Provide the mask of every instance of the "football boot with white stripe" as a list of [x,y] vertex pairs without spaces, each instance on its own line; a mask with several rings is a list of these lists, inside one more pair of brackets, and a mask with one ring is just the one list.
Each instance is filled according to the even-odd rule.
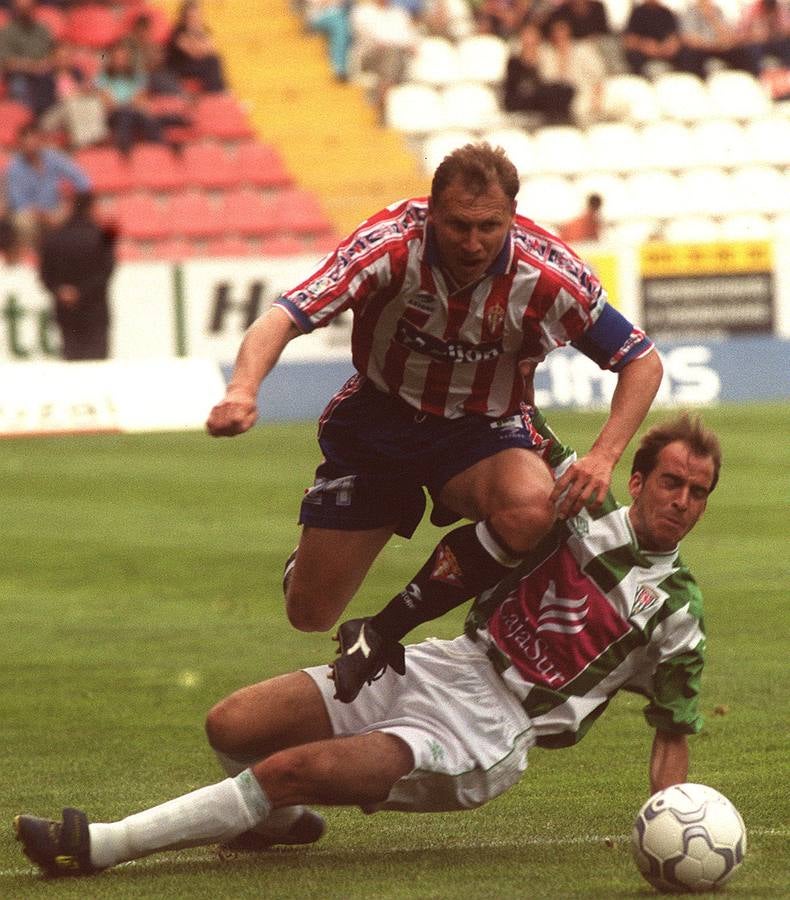
[[364,685],[369,684],[381,677],[389,665],[400,675],[405,674],[405,653],[403,645],[398,642],[387,641],[371,626],[369,618],[347,620],[340,625],[334,639],[338,642],[337,657],[330,665],[332,678],[335,684],[335,698],[345,703],[350,703],[355,699]]

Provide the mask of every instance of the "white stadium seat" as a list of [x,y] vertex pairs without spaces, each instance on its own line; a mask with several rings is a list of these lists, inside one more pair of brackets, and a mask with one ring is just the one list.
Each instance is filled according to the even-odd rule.
[[683,199],[684,211],[691,216],[722,216],[739,211],[736,204],[731,185],[731,176],[720,169],[708,167],[689,170],[678,175]]
[[518,198],[518,210],[529,218],[539,223],[559,223],[571,220],[582,212],[585,198],[571,181],[559,176],[546,175],[527,179],[523,182]]
[[493,89],[480,83],[459,83],[446,88],[442,95],[443,127],[481,131],[498,125],[503,117],[497,96]]
[[731,188],[734,198],[735,211],[769,214],[778,214],[790,212],[790,174],[781,172],[770,166],[750,165],[734,171],[731,176]]
[[708,79],[708,90],[712,115],[742,119],[762,118],[770,113],[772,104],[768,92],[756,78],[747,72],[735,70],[721,70],[710,75]]
[[592,172],[579,177],[576,181],[576,185],[582,196],[586,198],[591,194],[596,193],[602,197],[602,206],[601,213],[605,222],[610,223],[622,221],[636,214],[632,204],[625,179],[619,175],[603,172]]
[[458,53],[455,45],[449,40],[439,37],[423,37],[418,44],[409,66],[408,81],[423,83],[435,86],[443,86],[460,80],[460,65]]
[[648,218],[635,218],[623,221],[608,229],[608,238],[616,243],[633,246],[641,245],[656,239],[660,233],[659,223],[656,219]]
[[663,231],[663,237],[667,242],[675,243],[714,242],[721,239],[721,232],[719,226],[712,218],[700,216],[693,217],[689,216],[669,220],[665,225]]
[[393,86],[387,93],[385,103],[385,119],[388,126],[409,135],[417,135],[426,134],[444,127],[444,110],[441,94],[434,87],[412,83]]
[[778,115],[753,120],[747,123],[744,127],[745,140],[750,150],[751,162],[780,166],[790,167],[790,118],[783,117]]
[[423,168],[428,174],[432,174],[445,157],[454,150],[468,143],[474,142],[476,138],[472,132],[452,130],[437,132],[427,135],[423,143],[421,157]]
[[604,83],[603,100],[602,104],[605,115],[615,119],[626,119],[637,124],[654,121],[660,118],[660,111],[653,85],[646,78],[631,74],[622,74],[609,77]]
[[466,80],[477,81],[498,86],[503,83],[506,71],[509,49],[506,41],[494,35],[484,34],[466,36],[458,42],[458,54],[461,77]]
[[599,123],[590,127],[587,131],[587,141],[589,152],[587,168],[592,171],[634,172],[644,168],[643,144],[638,131],[628,123]]
[[700,164],[728,168],[733,168],[750,161],[752,150],[743,127],[734,119],[711,119],[704,122],[700,122],[692,127],[692,139],[700,159]]
[[695,143],[691,129],[686,125],[677,121],[664,120],[647,124],[641,132],[642,152],[643,163],[646,167],[659,169],[680,170],[702,164],[705,157]]
[[711,116],[711,108],[706,83],[694,74],[681,72],[667,72],[657,78],[654,85],[657,100],[662,116],[683,121],[697,121]]
[[515,166],[520,175],[528,175],[537,173],[534,140],[525,130],[517,128],[501,128],[487,131],[481,137],[492,145],[502,147]]
[[774,235],[774,226],[767,217],[756,214],[749,214],[745,213],[724,218],[721,222],[720,227],[722,240],[770,240]]
[[773,235],[777,238],[790,238],[790,212],[779,215],[772,220]]
[[632,204],[634,218],[668,219],[683,214],[685,210],[677,176],[665,171],[638,172],[627,177],[626,184]]
[[590,165],[588,144],[585,133],[579,129],[571,126],[549,126],[539,129],[534,136],[534,145],[537,169],[542,173],[569,175],[585,171]]

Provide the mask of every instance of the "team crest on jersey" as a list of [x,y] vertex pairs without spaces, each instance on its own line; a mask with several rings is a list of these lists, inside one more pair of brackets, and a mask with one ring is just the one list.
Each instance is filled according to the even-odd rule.
[[438,545],[436,556],[436,562],[430,576],[432,580],[440,581],[457,586],[462,584],[462,570],[454,554],[450,548],[442,542]]
[[491,334],[498,334],[501,330],[502,324],[505,318],[505,309],[500,305],[495,305],[485,314],[485,323],[488,330]]
[[645,612],[659,602],[660,598],[659,592],[654,588],[647,585],[643,585],[638,588],[630,613],[632,617]]

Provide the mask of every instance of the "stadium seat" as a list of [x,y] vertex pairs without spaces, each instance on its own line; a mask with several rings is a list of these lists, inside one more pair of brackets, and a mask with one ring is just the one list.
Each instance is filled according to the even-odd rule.
[[713,115],[747,120],[770,115],[772,104],[770,95],[760,81],[747,72],[735,70],[722,70],[710,75],[707,83],[709,100]]
[[98,4],[89,3],[74,6],[66,12],[66,26],[64,31],[63,38],[70,43],[96,50],[104,50],[121,38],[126,31],[126,25],[121,17],[111,7]]
[[608,77],[604,83],[602,107],[605,114],[612,119],[625,119],[638,125],[659,119],[661,114],[653,85],[647,79],[637,75],[621,74]]
[[620,245],[633,247],[645,244],[660,238],[661,234],[660,224],[655,218],[637,217],[624,220],[607,229],[607,238]]
[[790,238],[790,213],[785,213],[777,216],[773,219],[772,223],[773,237],[778,238],[786,239]]
[[292,188],[275,193],[273,197],[270,208],[274,223],[281,233],[298,235],[315,234],[324,234],[332,231],[332,225],[315,194],[300,188]]
[[533,138],[535,172],[552,174],[571,175],[588,170],[590,163],[590,151],[585,133],[579,129],[571,126],[550,126],[537,129]]
[[428,85],[407,83],[394,86],[388,91],[385,100],[384,118],[388,126],[407,135],[423,135],[446,128],[441,95],[437,89]]
[[293,256],[305,253],[307,249],[304,241],[293,236],[281,235],[282,236],[266,237],[261,240],[259,252],[263,257],[284,257]]
[[710,100],[705,82],[700,78],[690,73],[678,72],[667,72],[657,78],[654,85],[656,97],[660,111],[663,117],[690,122],[698,121],[712,115]]
[[30,121],[32,117],[29,109],[16,101],[5,99],[0,101],[0,146],[13,147],[16,143],[19,129]]
[[409,64],[407,81],[441,87],[459,80],[460,70],[458,52],[455,45],[449,40],[441,37],[423,37],[419,42]]
[[487,131],[483,134],[483,138],[493,146],[501,146],[515,166],[520,175],[536,174],[535,148],[532,136],[522,129],[506,127]]
[[745,213],[726,217],[720,223],[721,239],[734,241],[747,240],[771,240],[775,235],[775,230],[773,224],[766,216]]
[[248,115],[233,96],[226,94],[207,94],[199,97],[193,112],[193,124],[200,136],[227,141],[247,140],[254,137],[254,132],[250,124]]
[[235,160],[224,147],[217,143],[198,142],[188,144],[183,148],[182,157],[185,182],[195,187],[218,190],[243,184],[245,179]]
[[176,262],[197,257],[202,255],[201,249],[196,242],[191,241],[180,235],[173,235],[155,243],[152,248],[152,252],[155,258]]
[[168,213],[171,233],[192,239],[215,237],[221,235],[224,229],[222,217],[219,213],[219,203],[202,191],[196,190],[188,190],[172,195],[168,204]]
[[248,188],[240,188],[224,192],[221,196],[217,219],[222,228],[222,233],[239,236],[259,235],[263,236],[276,234],[279,230],[279,225],[275,220],[271,203],[264,200],[259,191]]
[[480,83],[460,83],[448,87],[442,92],[441,103],[443,114],[443,126],[447,128],[483,130],[499,125],[503,117],[497,95],[492,87]]
[[518,209],[527,217],[546,227],[554,224],[568,221],[580,214],[584,204],[584,197],[572,181],[556,175],[545,175],[527,179],[522,185],[518,198]]
[[165,205],[149,195],[128,194],[117,197],[113,205],[113,214],[117,221],[121,237],[134,240],[149,241],[157,241],[169,236],[174,232]]
[[444,157],[459,147],[474,141],[475,136],[471,131],[449,130],[432,133],[424,139],[420,156],[422,165],[427,174],[432,174]]
[[730,176],[730,187],[733,197],[733,211],[741,213],[780,214],[790,211],[790,174],[781,172],[771,166],[751,165],[736,169]]
[[675,218],[667,222],[663,230],[663,238],[670,243],[677,243],[714,242],[721,239],[721,231],[717,223],[711,217],[697,216]]
[[133,184],[132,172],[128,163],[115,147],[107,146],[85,147],[74,154],[76,160],[85,170],[91,179],[94,189],[100,193],[122,193],[130,190]]
[[643,145],[638,132],[633,126],[626,123],[600,123],[590,127],[587,131],[587,143],[588,151],[587,166],[589,171],[614,172],[628,173],[644,168]]
[[252,241],[243,237],[236,235],[222,235],[208,240],[203,249],[203,253],[208,256],[215,257],[246,257],[260,251],[260,246],[256,247]]
[[749,162],[786,167],[790,166],[790,118],[777,115],[764,118],[755,119],[745,124],[744,131],[745,143],[749,150],[750,157]]
[[133,187],[154,191],[176,191],[184,188],[187,182],[184,167],[171,148],[163,144],[155,143],[140,143],[133,146],[129,159]]
[[691,129],[681,122],[669,120],[646,124],[640,135],[642,163],[647,168],[678,170],[686,169],[703,163],[705,157],[701,153],[701,149],[694,140]]
[[44,25],[50,32],[53,38],[56,42],[60,42],[65,36],[67,28],[67,18],[63,11],[56,6],[41,4],[37,4],[34,9],[34,17],[37,22]]
[[735,204],[729,176],[719,168],[704,167],[683,171],[678,177],[683,203],[682,213],[692,216],[723,216],[737,211]]
[[686,212],[680,191],[678,177],[666,171],[647,171],[634,173],[626,177],[626,187],[628,191],[634,218],[653,219],[668,219]]
[[476,34],[462,38],[458,44],[458,55],[461,79],[472,82],[479,82],[495,86],[501,86],[504,81],[509,53],[508,43],[501,38],[491,34]]
[[634,210],[624,177],[611,173],[592,172],[581,176],[576,181],[576,185],[581,195],[585,198],[594,193],[600,195],[602,199],[601,214],[605,222],[609,223],[622,221],[637,214],[638,210]]
[[287,187],[293,183],[293,179],[280,153],[274,146],[256,141],[245,141],[235,145],[234,152],[234,161],[239,175],[244,182],[256,186],[266,188],[276,188]]
[[691,136],[695,152],[702,165],[717,166],[727,168],[733,168],[749,161],[754,148],[750,146],[744,130],[738,122],[732,119],[717,119],[696,123],[691,129]]

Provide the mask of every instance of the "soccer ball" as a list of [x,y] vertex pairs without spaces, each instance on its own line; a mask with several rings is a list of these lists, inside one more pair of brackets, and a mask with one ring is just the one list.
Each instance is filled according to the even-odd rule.
[[746,832],[742,818],[732,803],[715,789],[701,784],[686,783],[672,786],[656,793],[648,799],[637,814],[632,833],[632,852],[638,868],[648,882],[661,892],[699,892],[717,888],[729,879],[742,862],[746,851]]

